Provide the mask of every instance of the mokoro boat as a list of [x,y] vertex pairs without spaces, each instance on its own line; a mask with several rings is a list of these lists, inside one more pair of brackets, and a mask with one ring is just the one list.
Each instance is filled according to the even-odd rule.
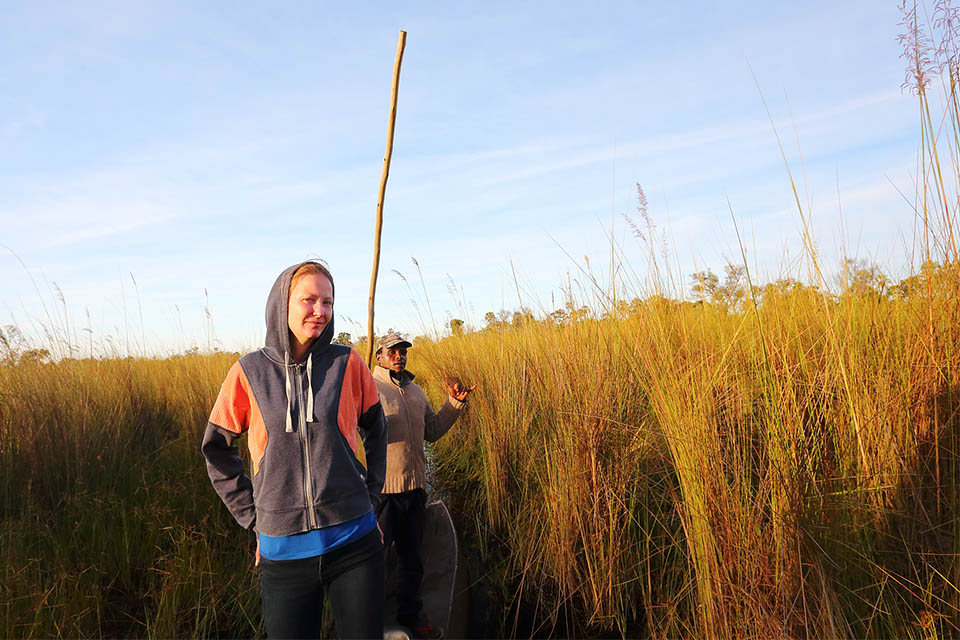
[[[420,590],[424,612],[433,625],[444,628],[447,638],[466,638],[469,603],[469,589],[465,566],[461,561],[456,531],[446,505],[439,499],[427,505],[423,540],[421,547],[421,555],[424,567],[424,576]],[[395,550],[391,547],[387,554],[386,627],[384,637],[390,640],[405,640],[411,637],[410,630],[396,625],[397,565]]]

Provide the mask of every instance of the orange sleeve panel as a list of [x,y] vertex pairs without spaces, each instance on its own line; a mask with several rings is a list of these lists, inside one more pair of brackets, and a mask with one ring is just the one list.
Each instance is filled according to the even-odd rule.
[[365,453],[357,433],[357,427],[360,416],[377,403],[379,398],[374,380],[358,351],[352,350],[345,370],[343,382],[339,400],[338,415],[338,426],[357,457],[365,465]]
[[358,352],[354,351],[353,354],[360,370],[362,383],[362,397],[360,415],[364,414],[375,405],[380,402],[378,390],[374,379],[368,367]]
[[240,364],[236,361],[229,371],[222,385],[209,419],[212,424],[239,435],[248,431],[248,445],[253,463],[253,474],[257,473],[267,442],[267,435],[263,418],[251,389],[247,378]]
[[254,395],[250,389],[245,374],[242,379],[248,395],[250,404],[248,442],[248,446],[251,456],[253,476],[259,472],[259,466],[265,452],[268,436],[263,417]]
[[222,385],[210,416],[209,421],[218,427],[237,434],[243,434],[249,427],[250,399],[249,386],[240,364],[237,362],[232,365]]

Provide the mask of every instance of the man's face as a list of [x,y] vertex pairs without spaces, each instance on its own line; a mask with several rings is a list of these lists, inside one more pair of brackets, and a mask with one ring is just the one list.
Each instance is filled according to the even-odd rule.
[[399,347],[385,348],[381,349],[377,354],[378,363],[383,367],[397,373],[401,373],[405,368],[407,357],[407,349],[404,345]]

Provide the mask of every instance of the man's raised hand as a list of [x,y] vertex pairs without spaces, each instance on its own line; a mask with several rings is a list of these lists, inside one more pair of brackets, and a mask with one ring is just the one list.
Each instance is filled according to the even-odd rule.
[[476,384],[468,387],[457,382],[452,385],[448,382],[444,380],[444,384],[447,389],[449,396],[461,402],[465,402],[470,394],[476,387]]

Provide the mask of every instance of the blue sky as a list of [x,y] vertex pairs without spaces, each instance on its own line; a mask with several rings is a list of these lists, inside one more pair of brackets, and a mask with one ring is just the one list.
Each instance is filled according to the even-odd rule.
[[3,2],[0,34],[0,245],[0,325],[15,324],[30,336],[68,333],[77,342],[161,354],[212,343],[224,349],[256,348],[262,341],[265,294],[283,267],[307,258],[325,258],[337,282],[337,330],[365,334],[376,198],[385,143],[391,77],[398,32],[407,30],[392,169],[387,190],[376,324],[419,335],[430,317],[413,257],[418,261],[437,327],[455,316],[481,326],[484,312],[518,308],[517,282],[525,305],[542,311],[561,306],[566,286],[581,292],[585,256],[602,282],[608,280],[610,215],[630,280],[646,278],[645,251],[622,217],[636,214],[636,183],[646,190],[651,218],[667,236],[675,279],[687,285],[690,273],[740,259],[727,201],[738,218],[749,259],[762,279],[802,276],[800,222],[773,130],[761,99],[762,90],[796,176],[828,270],[836,270],[843,255],[876,261],[897,277],[909,271],[914,216],[896,189],[912,194],[919,129],[916,99],[903,91],[896,2],[379,3]]

